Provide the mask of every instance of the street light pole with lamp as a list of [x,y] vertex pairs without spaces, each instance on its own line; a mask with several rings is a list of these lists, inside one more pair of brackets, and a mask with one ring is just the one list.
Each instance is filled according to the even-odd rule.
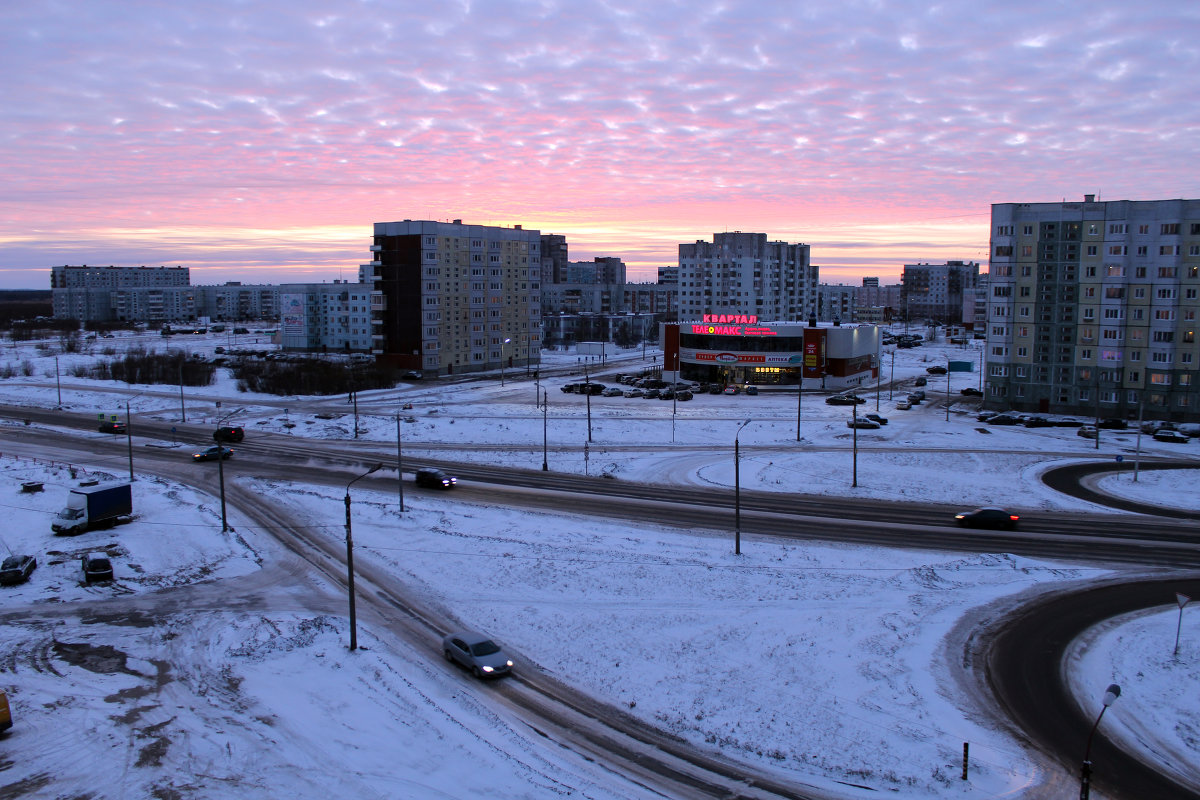
[[740,450],[739,439],[740,433],[745,426],[749,424],[753,420],[747,419],[738,428],[735,434],[735,554],[740,555],[740,472]]
[[[227,520],[225,492],[223,476],[223,466],[225,445],[221,440],[217,440],[217,445],[218,449],[217,456],[221,509],[222,527],[222,532],[227,532],[229,528]],[[243,410],[243,408],[239,408],[224,415],[219,414],[222,404],[219,400],[215,403],[218,414],[216,423],[216,427],[219,431],[225,419]]]
[[501,368],[502,388],[505,383],[505,371],[507,363],[507,347],[511,342],[511,338],[507,338],[503,340],[502,347],[502,370]]
[[359,480],[381,469],[384,465],[380,463],[373,466],[366,472],[353,479],[347,484],[344,498],[347,558],[349,602],[350,640],[349,648],[352,652],[357,649],[353,556],[350,487]]
[[1092,764],[1090,758],[1090,752],[1094,736],[1105,711],[1120,696],[1121,690],[1119,685],[1110,683],[1102,700],[1102,707],[1092,727],[1088,737],[1081,773],[1080,800],[1089,800],[1090,796],[1091,770]]

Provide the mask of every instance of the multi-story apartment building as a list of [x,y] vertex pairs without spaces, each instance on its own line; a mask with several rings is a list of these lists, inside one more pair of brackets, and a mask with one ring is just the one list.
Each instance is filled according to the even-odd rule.
[[281,316],[280,343],[284,349],[311,352],[369,352],[372,348],[372,288],[370,284],[335,281],[331,283],[283,284],[279,288],[279,297],[283,312]]
[[541,235],[535,230],[462,224],[461,220],[445,222],[407,220],[374,224],[373,261],[360,267],[360,281],[372,285],[373,351],[397,365],[441,375],[531,364],[540,352],[542,332],[540,301],[541,283]]
[[540,238],[540,259],[544,283],[555,283],[566,282],[569,259],[569,249],[565,235],[553,234],[542,234]]
[[182,267],[97,267],[83,265],[51,267],[52,308],[55,318],[100,322],[158,322],[192,320],[196,317],[194,294],[189,284],[189,269]]
[[230,282],[220,285],[194,286],[197,315],[215,321],[266,320],[278,320],[280,315],[280,285],[250,285],[237,282]]
[[819,284],[817,288],[817,305],[816,320],[823,322],[853,322],[855,318],[855,312],[859,287],[840,284]]
[[810,264],[809,245],[767,241],[767,234],[731,232],[714,234],[712,242],[699,241],[679,245],[679,312],[681,320],[701,320],[705,315],[722,314],[751,315],[765,321],[801,321],[816,313],[818,268]]
[[1086,194],[1083,202],[993,204],[990,251],[985,402],[1017,409],[1128,418],[1143,414],[1148,418],[1196,419],[1200,403],[1197,393],[1200,347],[1195,338],[1200,299],[1200,200],[1098,201]]
[[904,265],[902,277],[902,292],[901,303],[908,320],[929,320],[948,325],[958,325],[963,323],[965,298],[977,286],[979,267],[977,262],[949,261],[943,264],[920,264]]

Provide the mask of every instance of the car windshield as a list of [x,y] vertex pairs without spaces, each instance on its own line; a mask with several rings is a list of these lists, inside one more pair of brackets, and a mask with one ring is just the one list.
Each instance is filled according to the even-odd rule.
[[106,570],[110,569],[110,564],[107,558],[94,558],[89,560],[89,568],[93,570]]
[[17,569],[19,565],[19,561],[17,557],[7,557],[0,565],[0,569],[5,570],[10,570]]
[[58,512],[57,517],[64,520],[72,520],[81,518],[84,513],[84,509],[75,509],[67,507]]
[[495,643],[490,640],[485,641],[473,644],[470,648],[472,655],[477,657],[491,655],[500,651],[500,649]]

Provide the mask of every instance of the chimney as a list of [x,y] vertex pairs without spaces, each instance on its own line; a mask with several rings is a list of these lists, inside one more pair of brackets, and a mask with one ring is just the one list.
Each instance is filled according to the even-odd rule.
[[454,219],[452,224],[461,225],[462,223],[462,219]]
[[522,230],[522,226],[523,225],[518,224],[514,225],[514,230]]
[[815,313],[814,314],[810,314],[808,326],[812,328],[817,328],[817,319]]
[[1084,203],[1095,203],[1095,194],[1084,194]]

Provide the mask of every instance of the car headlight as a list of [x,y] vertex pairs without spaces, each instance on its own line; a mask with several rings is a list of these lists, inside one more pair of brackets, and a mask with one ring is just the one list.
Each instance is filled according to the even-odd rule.
[[511,668],[513,666],[513,662],[511,660],[507,660],[506,663],[507,667]]
[[494,671],[494,668],[491,666],[482,666],[482,671],[486,673],[490,673]]

